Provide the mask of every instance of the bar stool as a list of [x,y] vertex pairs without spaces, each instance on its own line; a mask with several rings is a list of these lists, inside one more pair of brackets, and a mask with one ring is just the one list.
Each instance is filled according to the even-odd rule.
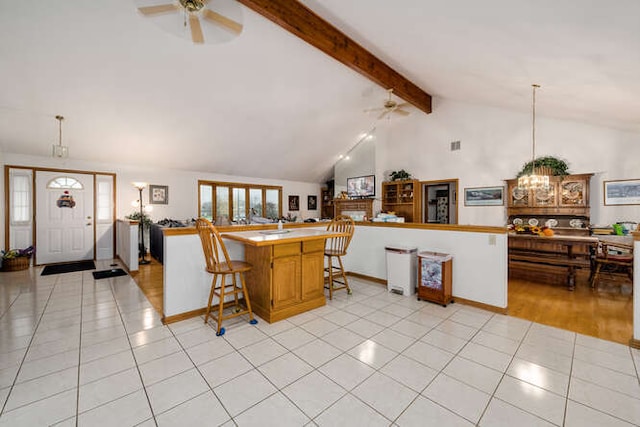
[[[204,218],[198,218],[195,223],[201,240],[206,264],[206,271],[213,275],[204,321],[206,325],[210,316],[217,321],[217,328],[216,335],[221,337],[226,331],[222,326],[222,321],[249,313],[250,324],[256,324],[257,320],[253,316],[244,277],[244,273],[252,269],[252,265],[246,262],[231,260],[220,234],[210,221]],[[225,296],[229,293],[233,293],[234,297],[233,304],[234,310],[229,314],[223,315],[225,303]],[[211,314],[213,296],[218,296],[217,315]],[[244,305],[240,302],[238,296],[241,292],[244,297]],[[229,275],[233,276],[231,283],[227,284],[226,279]],[[237,286],[236,275],[240,277],[241,287]],[[219,257],[221,251],[224,258]],[[220,283],[217,282],[220,275]]]
[[[350,296],[352,292],[349,286],[342,262],[341,257],[345,255],[353,234],[355,226],[353,219],[348,216],[342,215],[337,217],[327,226],[327,231],[331,231],[345,233],[345,236],[327,238],[325,247],[324,254],[328,261],[325,270],[328,274],[325,277],[325,288],[329,288],[329,298],[332,299],[333,291],[342,289],[346,289]],[[338,265],[334,265],[334,259],[338,261]]]

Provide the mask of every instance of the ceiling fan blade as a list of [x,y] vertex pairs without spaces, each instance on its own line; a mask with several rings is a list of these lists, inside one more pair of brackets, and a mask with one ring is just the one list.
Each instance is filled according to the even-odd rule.
[[203,17],[209,21],[220,25],[226,29],[236,34],[240,34],[243,28],[242,24],[208,9],[203,10]]
[[173,4],[165,4],[161,5],[151,6],[137,8],[144,15],[150,15],[179,10],[181,8],[177,5]]
[[407,102],[405,102],[403,103],[397,104],[396,108],[402,108],[410,106],[411,104]]
[[189,24],[191,31],[192,39],[194,43],[203,43],[204,41],[202,30],[198,17],[194,14],[189,14]]
[[378,112],[386,110],[384,107],[380,107],[382,108],[371,108],[363,110],[363,112],[368,113],[374,112]]
[[397,107],[393,109],[393,112],[401,115],[406,116],[410,115],[410,112],[401,109]]
[[376,120],[380,120],[382,119],[389,114],[389,113],[393,111],[390,109],[385,109],[385,111],[381,114],[378,116]]

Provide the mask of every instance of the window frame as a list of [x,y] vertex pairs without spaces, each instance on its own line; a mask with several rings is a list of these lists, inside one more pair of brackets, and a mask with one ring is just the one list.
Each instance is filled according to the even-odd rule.
[[[25,170],[10,169],[8,186],[9,192],[7,199],[7,203],[9,207],[8,212],[8,226],[25,226],[33,224],[33,200],[34,196],[33,179],[33,172]],[[21,208],[26,208],[26,214],[25,218],[16,219],[16,213],[14,204],[16,196],[18,192],[15,187],[16,179],[23,180],[26,182],[27,187],[25,191],[19,191],[26,194],[28,204],[26,206],[20,205]]]
[[198,216],[202,215],[202,196],[203,186],[208,186],[211,190],[209,196],[212,204],[211,209],[212,221],[216,220],[217,210],[217,187],[226,187],[229,189],[228,194],[228,210],[227,215],[230,221],[234,221],[233,217],[234,205],[235,202],[233,194],[235,189],[244,189],[245,199],[245,213],[244,220],[248,217],[251,207],[250,190],[260,190],[262,197],[262,212],[257,213],[258,216],[266,217],[267,207],[267,190],[278,190],[278,217],[282,217],[282,197],[283,191],[282,186],[232,182],[202,180],[198,180],[198,186],[197,190],[198,196],[198,203],[197,208]]

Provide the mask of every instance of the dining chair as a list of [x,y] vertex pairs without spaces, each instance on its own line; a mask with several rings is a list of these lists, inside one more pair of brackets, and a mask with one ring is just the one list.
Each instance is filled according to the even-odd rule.
[[333,237],[326,239],[324,254],[327,260],[327,266],[324,271],[328,274],[325,277],[325,288],[329,288],[329,299],[332,299],[334,291],[343,289],[347,289],[347,294],[352,295],[348,282],[341,257],[347,254],[347,250],[355,229],[355,225],[352,218],[344,215],[339,215],[327,226],[327,231],[331,231],[343,233],[342,236]]
[[[243,261],[231,260],[220,234],[210,221],[204,218],[198,218],[196,222],[196,227],[201,240],[206,264],[206,271],[213,275],[204,321],[206,325],[210,316],[217,321],[216,336],[224,335],[226,329],[222,327],[223,320],[234,318],[245,314],[249,314],[250,324],[256,324],[257,320],[253,316],[249,296],[243,274],[252,269],[252,265]],[[218,299],[217,306],[212,307],[213,298],[215,295]],[[233,293],[233,300],[229,301],[224,300]],[[211,313],[213,307],[217,310],[217,315]],[[231,283],[227,282],[227,276],[231,276]],[[232,308],[225,314],[223,313],[226,308]],[[236,279],[237,275],[240,280],[240,287]],[[243,297],[243,302],[239,298],[240,293]]]
[[594,260],[595,264],[595,270],[591,282],[591,287],[597,290],[601,272],[620,273],[626,273],[633,286],[633,245],[624,243],[600,241],[597,248],[596,255]]

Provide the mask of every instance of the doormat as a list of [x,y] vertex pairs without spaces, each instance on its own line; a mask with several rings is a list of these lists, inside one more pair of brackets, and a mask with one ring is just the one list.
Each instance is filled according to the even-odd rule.
[[90,260],[88,261],[84,261],[68,263],[52,265],[46,265],[41,274],[43,276],[57,274],[73,272],[78,271],[91,270],[96,268],[94,261]]
[[120,268],[115,268],[115,269],[96,271],[92,273],[94,277],[95,280],[114,277],[123,276],[127,275],[127,272]]

